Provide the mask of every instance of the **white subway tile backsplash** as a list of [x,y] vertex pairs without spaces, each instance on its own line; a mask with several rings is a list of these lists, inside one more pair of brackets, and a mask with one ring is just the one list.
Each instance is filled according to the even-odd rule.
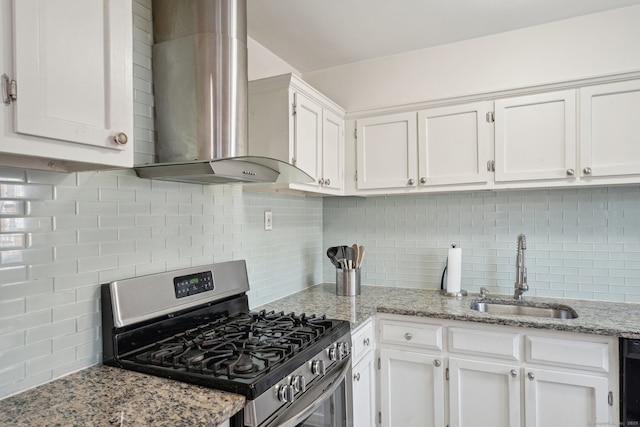
[[57,322],[44,324],[44,325],[31,328],[26,331],[26,343],[33,343],[45,340],[50,340],[62,336],[76,332],[76,323],[75,319],[67,319]]

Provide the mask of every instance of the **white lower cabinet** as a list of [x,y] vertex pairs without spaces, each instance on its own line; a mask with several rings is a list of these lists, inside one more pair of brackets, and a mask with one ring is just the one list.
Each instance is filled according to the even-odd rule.
[[440,426],[444,425],[444,369],[442,356],[437,356],[390,349],[381,349],[379,353],[380,361],[380,381],[381,397],[380,404],[383,409],[381,413],[381,424],[385,427],[421,426],[425,427]]
[[606,377],[539,369],[527,369],[524,381],[525,398],[524,402],[525,418],[525,426],[530,427],[575,427],[605,425],[614,425],[610,418],[610,408],[608,400],[609,382]]
[[519,426],[521,418],[521,393],[519,369],[517,365],[484,362],[453,358],[449,358],[449,379],[450,421],[451,427],[472,427],[476,426],[509,427]]
[[616,338],[604,336],[483,324],[479,323],[428,319],[385,314],[376,316],[377,327],[379,411],[382,426],[519,427],[573,427],[593,425],[618,425],[618,351]]
[[354,427],[363,427],[372,426],[376,425],[375,418],[375,362],[374,353],[371,352],[360,361],[352,370],[353,378],[353,415]]
[[375,369],[374,338],[373,320],[368,320],[352,332],[352,387],[353,409],[353,427],[367,427],[376,425],[375,418],[376,403],[375,388]]

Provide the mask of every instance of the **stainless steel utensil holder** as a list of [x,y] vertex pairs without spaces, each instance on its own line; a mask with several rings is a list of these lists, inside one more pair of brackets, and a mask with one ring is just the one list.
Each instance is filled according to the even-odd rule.
[[340,296],[356,296],[361,294],[361,268],[355,269],[336,269],[336,294]]

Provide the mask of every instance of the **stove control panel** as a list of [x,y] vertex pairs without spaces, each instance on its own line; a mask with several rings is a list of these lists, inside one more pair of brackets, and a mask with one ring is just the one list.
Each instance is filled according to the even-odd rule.
[[207,271],[184,276],[177,277],[173,278],[174,284],[175,295],[178,299],[193,295],[214,290],[214,283],[213,276],[211,271]]

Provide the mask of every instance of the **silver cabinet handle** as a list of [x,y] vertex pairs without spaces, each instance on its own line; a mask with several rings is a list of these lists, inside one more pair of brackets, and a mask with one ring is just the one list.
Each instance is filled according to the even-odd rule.
[[591,175],[592,171],[590,167],[586,167],[583,169],[583,173],[586,175]]
[[566,174],[568,176],[573,176],[575,173],[574,169],[567,169]]
[[535,377],[533,372],[529,372],[527,375],[528,379],[530,380],[534,380],[535,378]]
[[408,332],[404,334],[404,338],[409,341],[410,340],[412,339],[412,334]]
[[427,182],[427,178],[425,177],[421,177],[420,179],[420,183],[422,184],[426,184]]
[[360,379],[360,374],[359,372],[354,375],[354,379],[355,381],[359,381]]
[[441,361],[439,359],[435,359],[433,363],[435,367],[440,367],[441,365]]
[[331,179],[326,179],[325,181],[325,185],[329,186],[331,181],[329,180]]
[[325,182],[323,178],[320,178],[318,181],[319,185],[322,186],[326,183]]
[[363,343],[365,346],[369,346],[370,342],[370,339],[369,338],[365,338],[363,341]]
[[415,184],[415,180],[413,179],[409,179],[408,181],[408,185],[413,185]]
[[514,369],[513,368],[510,372],[511,377],[516,378],[517,376],[517,371]]
[[119,132],[115,134],[113,138],[115,143],[116,143],[119,145],[124,145],[128,143],[128,139],[127,135],[123,132]]

